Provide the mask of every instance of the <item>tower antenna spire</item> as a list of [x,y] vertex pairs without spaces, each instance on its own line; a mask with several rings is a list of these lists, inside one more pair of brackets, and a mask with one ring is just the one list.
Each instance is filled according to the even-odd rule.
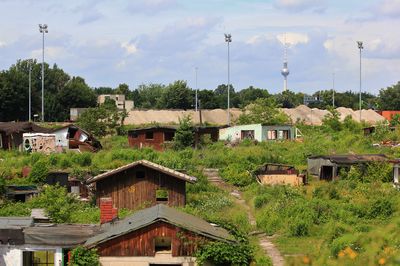
[[288,67],[287,51],[288,45],[286,38],[286,32],[284,35],[284,54],[283,63],[283,67],[281,71],[282,76],[283,74],[284,80],[284,84],[283,91],[287,91],[288,90],[287,85],[287,77],[289,74],[290,73]]

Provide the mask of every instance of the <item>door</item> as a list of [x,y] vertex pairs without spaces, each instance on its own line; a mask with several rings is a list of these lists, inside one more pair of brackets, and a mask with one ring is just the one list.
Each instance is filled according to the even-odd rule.
[[322,166],[320,175],[320,179],[323,180],[332,181],[333,177],[333,166]]

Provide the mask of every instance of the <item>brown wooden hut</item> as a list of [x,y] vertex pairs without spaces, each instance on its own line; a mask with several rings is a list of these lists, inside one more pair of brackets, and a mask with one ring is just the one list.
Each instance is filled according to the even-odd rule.
[[31,122],[0,122],[0,149],[11,150],[9,149],[18,148],[22,144],[23,140],[23,133],[48,133],[52,130],[45,128],[41,127]]
[[125,208],[133,210],[142,207],[151,206],[162,203],[172,206],[184,206],[186,202],[186,182],[194,183],[197,179],[196,178],[151,162],[144,160],[140,160],[96,176],[88,180],[87,183],[96,183],[96,196],[98,205],[102,197],[111,198],[116,208]]
[[125,265],[183,265],[187,266],[191,265],[195,265],[195,253],[200,243],[211,240],[231,243],[235,242],[234,238],[224,229],[214,226],[199,218],[167,206],[161,204],[139,211],[123,220],[114,222],[105,227],[105,231],[87,240],[85,246],[90,248],[97,247],[101,265],[105,266],[114,265],[121,263]]

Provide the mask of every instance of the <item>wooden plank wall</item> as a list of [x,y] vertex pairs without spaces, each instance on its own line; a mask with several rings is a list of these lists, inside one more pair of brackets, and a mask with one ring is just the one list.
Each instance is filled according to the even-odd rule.
[[170,224],[163,222],[157,222],[146,227],[127,234],[108,241],[97,246],[99,256],[155,256],[155,237],[163,236],[164,237],[171,237],[172,249],[172,256],[192,256],[195,252],[199,244],[205,241],[206,239],[193,233]]
[[[168,190],[168,202],[163,202],[170,206],[184,206],[186,202],[186,182],[182,180],[140,165],[136,167],[101,180],[97,182],[96,186],[97,204],[99,204],[99,199],[102,197],[112,197],[114,207],[119,208],[125,208],[133,210],[140,208],[153,206],[161,202],[156,202],[156,190],[162,188]],[[145,171],[145,178],[141,179],[136,178],[136,171]]]
[[162,131],[155,131],[157,130],[153,131],[153,139],[146,139],[146,133],[145,131],[141,132],[138,133],[138,137],[137,138],[133,138],[133,136],[129,135],[128,136],[128,142],[130,147],[141,148],[141,144],[143,148],[144,147],[152,147],[156,150],[158,151],[162,151],[164,150],[163,146],[164,142],[164,132]]

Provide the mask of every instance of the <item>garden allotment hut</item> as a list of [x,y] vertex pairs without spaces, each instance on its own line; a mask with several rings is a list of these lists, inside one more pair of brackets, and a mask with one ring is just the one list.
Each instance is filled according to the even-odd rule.
[[122,220],[109,224],[104,228],[104,232],[90,238],[86,241],[85,246],[90,248],[96,247],[100,258],[100,262],[102,266],[129,265],[144,266],[154,265],[171,265],[192,266],[197,265],[195,255],[200,244],[209,241],[220,241],[234,244],[235,240],[226,230],[211,224],[199,218],[167,206],[161,204],[139,211]]
[[111,198],[115,208],[125,208],[134,210],[140,207],[151,206],[161,203],[171,206],[184,206],[186,202],[186,182],[192,183],[196,182],[196,178],[154,163],[144,160],[140,160],[115,169],[96,176],[86,181],[89,183],[96,183],[96,194],[97,204],[100,205],[100,198]]

